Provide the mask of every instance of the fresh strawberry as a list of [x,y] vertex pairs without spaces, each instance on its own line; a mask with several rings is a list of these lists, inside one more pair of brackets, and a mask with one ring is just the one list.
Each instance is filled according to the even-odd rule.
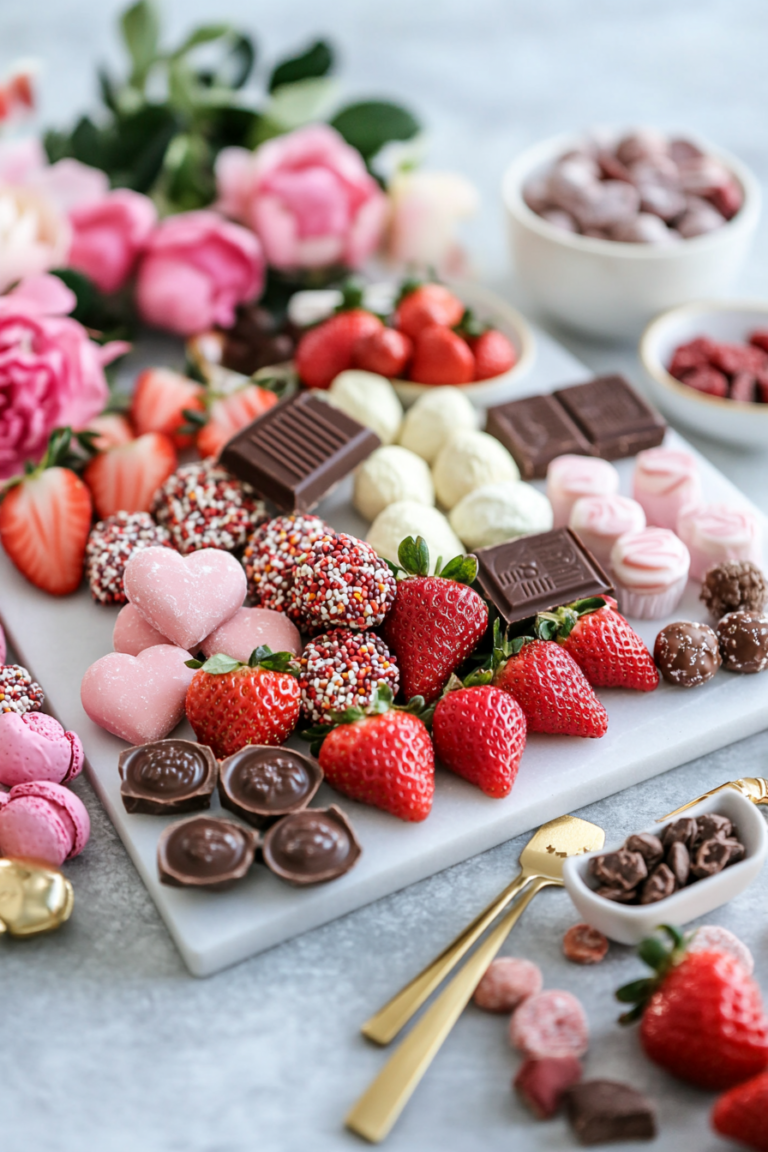
[[593,687],[618,687],[647,692],[655,689],[659,683],[659,674],[651,654],[643,641],[616,608],[616,602],[610,598],[598,597],[580,601],[538,616],[535,625],[536,634],[540,639],[556,640],[575,661]]
[[618,1000],[636,1005],[621,1017],[621,1023],[630,1023],[641,1018],[640,1037],[646,1055],[673,1075],[705,1089],[722,1090],[737,1085],[768,1068],[768,1020],[764,1012],[759,987],[733,954],[715,951],[686,951],[686,940],[678,929],[666,925],[662,927],[671,944],[667,946],[656,936],[640,944],[639,955],[656,973],[652,978],[635,981],[616,992]]
[[488,613],[486,604],[470,585],[476,576],[477,563],[474,557],[457,557],[433,575],[429,575],[429,553],[425,540],[408,537],[401,543],[398,553],[401,568],[409,575],[398,581],[394,603],[384,623],[382,636],[396,656],[401,675],[401,689],[406,700],[422,695],[428,704],[437,699],[449,677],[477,646],[487,627]]
[[359,308],[352,308],[338,313],[306,332],[299,341],[295,355],[295,366],[301,380],[309,388],[328,389],[337,375],[353,366],[353,349],[359,340],[383,328],[381,320],[371,313]]
[[86,545],[91,526],[93,508],[88,488],[68,465],[83,461],[71,452],[71,429],[58,429],[52,433],[46,453],[41,463],[22,477],[6,485],[0,508],[0,542],[11,561],[32,584],[53,595],[65,595],[76,591],[82,579]]
[[451,385],[468,383],[475,379],[475,363],[473,354],[465,340],[450,329],[433,325],[422,330],[415,340],[415,348],[409,371],[409,377],[412,381],[424,384],[441,385]]
[[250,384],[240,389],[227,394],[212,395],[208,404],[208,418],[197,434],[196,444],[200,457],[217,457],[229,439],[277,403],[278,397],[274,392],[254,384]]
[[160,432],[170,437],[177,448],[188,447],[193,441],[193,435],[181,431],[187,421],[185,411],[205,412],[203,398],[205,390],[201,385],[178,373],[166,368],[149,368],[138,375],[131,405],[131,417],[138,436],[151,432]]
[[92,419],[87,426],[85,431],[94,433],[92,444],[97,451],[105,451],[120,444],[125,444],[135,438],[133,429],[126,416],[116,413],[105,413]]
[[[387,687],[379,689],[372,707],[365,712],[355,708],[349,709],[339,718],[341,722],[333,728],[312,729],[304,735],[311,739],[322,739],[318,757],[327,783],[353,800],[382,809],[403,820],[417,822],[426,819],[431,809],[434,792],[434,752],[429,733],[423,721],[411,711],[392,707],[392,693]],[[417,701],[414,705],[418,710],[424,701]]]
[[388,377],[401,377],[413,352],[413,342],[407,335],[392,328],[383,327],[357,341],[353,350],[353,367]]
[[221,759],[231,755],[247,744],[280,745],[288,738],[298,722],[300,707],[300,689],[293,668],[294,658],[290,652],[273,653],[265,646],[254,650],[247,665],[219,653],[202,664],[195,660],[188,661],[188,666],[199,669],[189,685],[186,698],[186,713],[198,741],[211,747],[217,758]]
[[716,1103],[712,1115],[712,1124],[716,1132],[760,1152],[768,1152],[768,1073],[764,1073],[725,1092]]
[[474,379],[478,381],[492,378],[508,371],[513,367],[517,360],[517,353],[515,348],[504,334],[493,328],[487,330],[479,336],[469,340],[469,344],[475,359],[475,372]]
[[102,519],[119,511],[131,512],[148,511],[155,492],[177,467],[177,456],[172,441],[163,433],[147,433],[128,443],[112,448],[94,458],[85,469],[84,478],[91,491],[97,514]]
[[439,284],[429,283],[420,285],[409,291],[407,285],[397,307],[395,318],[396,327],[402,332],[414,339],[427,327],[435,325],[451,328],[460,323],[466,307],[450,290]]
[[511,693],[521,706],[527,721],[528,731],[596,738],[602,737],[607,729],[609,717],[580,668],[562,647],[552,641],[519,637],[510,642],[502,639],[497,620],[494,631],[494,686]]
[[526,719],[520,706],[510,694],[487,684],[474,684],[472,675],[466,687],[455,676],[449,681],[448,690],[436,706],[432,722],[432,733],[436,754],[443,764],[491,797],[500,798],[510,794],[526,742]]

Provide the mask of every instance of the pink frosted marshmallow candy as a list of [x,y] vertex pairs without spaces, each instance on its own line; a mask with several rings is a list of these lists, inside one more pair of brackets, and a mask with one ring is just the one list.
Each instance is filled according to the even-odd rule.
[[619,482],[618,473],[613,465],[602,459],[576,455],[563,455],[552,460],[548,466],[546,494],[552,506],[554,528],[564,527],[568,525],[573,506],[579,498],[587,496],[609,496],[618,492]]
[[151,625],[172,643],[183,649],[194,649],[212,631],[231,617],[243,603],[247,589],[246,575],[240,563],[229,553],[213,548],[201,549],[185,556],[164,547],[150,547],[133,553],[125,568],[124,585],[128,599]]
[[0,855],[13,858],[24,858],[41,861],[56,867],[83,851],[90,834],[90,823],[88,813],[80,799],[68,789],[54,782],[36,781],[15,786],[5,797],[0,809]]
[[187,689],[195,671],[185,666],[190,654],[185,650],[169,645],[160,645],[143,650],[137,657],[120,653],[109,653],[90,666],[84,675],[81,686],[81,701],[88,716],[98,725],[132,744],[137,745],[165,738],[184,717]]
[[626,534],[617,540],[611,552],[610,561],[620,613],[626,616],[644,619],[658,619],[672,612],[679,602],[687,583],[690,559],[687,547],[674,533],[664,528],[649,527],[640,531]]
[[53,717],[37,712],[20,715],[15,713],[0,714],[0,784],[10,787],[32,781],[48,781],[66,784],[80,773],[84,758],[82,743],[74,732],[67,732]]
[[136,656],[145,649],[159,645],[167,645],[171,642],[149,623],[144,618],[136,606],[129,603],[122,607],[116,619],[113,634],[113,648],[115,652]]
[[511,1017],[509,1028],[510,1043],[519,1051],[530,1058],[562,1057],[570,1055],[579,1057],[585,1054],[588,1048],[588,1024],[585,1012],[579,1000],[568,991],[548,990],[532,996],[523,1001]]
[[473,995],[473,1001],[480,1008],[487,1011],[501,1013],[510,1013],[525,999],[540,992],[543,986],[543,979],[541,971],[536,964],[528,960],[511,957],[502,957],[492,961],[479,983]]
[[686,545],[691,555],[691,578],[702,580],[710,568],[725,561],[751,560],[760,566],[762,559],[762,532],[760,522],[752,512],[723,503],[716,503],[685,510],[678,516],[677,533]]
[[676,531],[679,514],[684,510],[699,503],[701,488],[697,462],[689,453],[660,447],[646,450],[637,455],[633,481],[633,497],[643,507],[648,525],[660,527]]
[[579,498],[573,506],[568,525],[579,537],[583,543],[602,565],[608,566],[612,548],[617,539],[626,533],[642,530],[646,525],[646,518],[642,507],[633,499],[616,494],[605,496],[587,496]]
[[243,663],[247,663],[253,651],[260,646],[268,646],[273,653],[287,651],[299,656],[302,650],[299,631],[285,613],[267,609],[242,607],[231,618],[212,632],[202,643],[202,649],[206,659],[217,653],[223,653]]

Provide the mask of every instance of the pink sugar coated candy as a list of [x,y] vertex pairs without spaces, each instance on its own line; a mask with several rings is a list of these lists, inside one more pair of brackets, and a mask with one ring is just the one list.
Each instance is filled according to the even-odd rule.
[[688,548],[691,558],[690,574],[693,579],[702,580],[710,568],[725,561],[749,560],[760,566],[762,559],[762,533],[760,521],[750,510],[740,508],[724,503],[717,503],[684,510],[678,519],[677,532]]
[[293,578],[297,560],[322,536],[332,533],[332,529],[319,517],[312,515],[278,516],[259,526],[250,538],[244,550],[242,560],[247,575],[249,596],[257,606],[285,612],[294,622],[299,623],[300,615],[295,599]]
[[751,975],[754,970],[754,959],[749,949],[735,934],[724,928],[716,925],[705,925],[697,929],[688,947],[688,951],[700,952],[705,951],[724,952],[734,957],[742,966],[747,974]]
[[332,533],[320,538],[308,551],[294,573],[295,591],[303,625],[308,631],[320,632],[336,626],[362,630],[379,627],[395,600],[396,582],[389,568],[368,543],[344,533]]
[[564,1091],[582,1079],[582,1068],[578,1059],[571,1054],[561,1057],[547,1057],[540,1059],[526,1059],[513,1081],[513,1086],[522,1100],[539,1119],[549,1119],[559,1111]]
[[543,986],[543,976],[537,965],[530,961],[511,957],[496,958],[492,962],[479,983],[473,995],[473,1000],[476,1006],[486,1011],[497,1013],[510,1013],[525,999],[540,992]]
[[546,494],[553,508],[553,523],[555,528],[567,526],[574,505],[578,499],[587,496],[609,496],[618,492],[619,482],[618,473],[613,465],[601,459],[576,455],[566,454],[552,460],[548,466]]
[[0,808],[0,854],[7,857],[36,859],[57,867],[83,850],[90,836],[90,822],[87,810],[80,799],[68,789],[56,783],[36,781],[14,786]]
[[299,657],[302,648],[300,635],[297,628],[284,613],[267,609],[242,607],[238,609],[232,617],[209,634],[202,643],[202,651],[207,659],[217,653],[223,653],[246,664],[253,651],[260,646],[268,646],[274,653],[288,651]]
[[333,713],[344,712],[347,708],[356,707],[364,710],[373,704],[375,695],[380,687],[390,687],[394,697],[399,689],[399,670],[395,659],[382,638],[368,632],[356,632],[346,629],[334,629],[328,633],[310,640],[307,644],[300,661],[301,671],[298,680],[301,691],[302,716],[312,724],[333,723]]
[[42,713],[0,714],[0,782],[8,787],[31,781],[51,781],[57,783],[67,783],[80,773],[84,758],[82,743],[75,733],[66,731],[55,719]]
[[526,1056],[535,1058],[573,1056],[581,1057],[588,1049],[588,1024],[585,1012],[579,1000],[568,991],[548,990],[531,996],[522,1002],[512,1015],[509,1027],[509,1038],[512,1045]]
[[0,788],[0,809],[9,802],[10,798],[10,792],[5,791]]
[[113,651],[136,656],[147,648],[171,643],[166,637],[146,621],[136,606],[128,603],[120,611],[116,619],[113,634]]
[[640,505],[630,498],[616,494],[605,496],[581,496],[572,507],[568,526],[576,532],[584,544],[603,566],[608,565],[613,544],[619,537],[627,532],[642,530],[646,525],[645,513]]
[[81,700],[88,717],[106,730],[135,745],[165,738],[184,717],[186,692],[195,672],[184,664],[190,657],[188,651],[169,645],[160,645],[143,650],[137,657],[119,653],[110,653],[96,661],[85,673],[81,686]]
[[212,631],[231,617],[242,604],[246,594],[246,576],[239,562],[227,552],[211,548],[203,549],[184,556],[163,547],[152,547],[134,553],[126,566],[124,581],[128,599],[136,606],[147,621],[173,644],[185,649],[191,649],[200,644]]
[[214,548],[232,551],[242,546],[248,535],[267,515],[265,506],[250,486],[237,480],[212,460],[181,465],[155,493],[150,510],[156,521],[170,532],[173,543],[180,553],[187,554],[200,549]]
[[637,456],[633,479],[633,497],[644,509],[648,525],[676,531],[678,518],[683,509],[699,504],[701,488],[697,462],[694,457],[687,452],[660,447],[642,451]]

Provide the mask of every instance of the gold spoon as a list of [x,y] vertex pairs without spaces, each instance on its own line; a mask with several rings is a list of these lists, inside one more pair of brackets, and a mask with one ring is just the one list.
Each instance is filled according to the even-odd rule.
[[30,936],[54,930],[66,921],[72,913],[74,895],[71,883],[58,871],[36,861],[2,858],[0,862],[0,934],[7,931],[14,936]]
[[[564,816],[541,827],[522,851],[520,876],[418,977],[364,1027],[365,1034],[394,1035],[405,1022],[516,894],[525,889],[514,907],[507,912],[404,1040],[346,1118],[347,1127],[375,1144],[385,1138],[471,997],[477,985],[524,909],[541,888],[552,885],[562,886],[562,867],[564,858],[600,849],[604,845],[605,833],[595,825],[571,816]],[[409,1003],[406,995],[410,990],[413,997]]]
[[739,792],[757,805],[768,805],[768,780],[761,778],[743,778],[725,783],[709,791],[660,818],[658,822],[660,822],[674,818],[709,797],[727,789],[733,789]]

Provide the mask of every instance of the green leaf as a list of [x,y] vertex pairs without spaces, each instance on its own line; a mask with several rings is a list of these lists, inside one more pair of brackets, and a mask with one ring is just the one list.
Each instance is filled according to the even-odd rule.
[[655,970],[662,968],[668,962],[670,954],[668,948],[656,937],[651,937],[642,941],[638,948],[638,955],[648,966]]
[[73,318],[84,324],[93,308],[98,292],[95,285],[91,279],[83,273],[70,268],[52,269],[51,274],[56,276],[75,294],[76,304],[71,314]]
[[351,145],[359,151],[367,163],[390,141],[412,139],[420,130],[419,123],[409,110],[393,103],[384,101],[366,101],[346,106],[332,119],[331,124],[344,138]]
[[436,567],[436,573],[442,578],[469,585],[473,583],[477,575],[478,565],[476,558],[470,554],[466,556],[458,556],[449,561],[441,570]]
[[629,983],[623,986],[616,991],[615,996],[618,1001],[624,1003],[634,1003],[644,1001],[655,987],[655,981],[649,978],[642,978]]
[[283,85],[273,92],[269,102],[263,110],[262,129],[271,135],[280,134],[289,131],[313,121],[324,119],[337,99],[338,82],[329,76],[306,79]]
[[99,68],[97,72],[100,93],[104,105],[114,113],[118,112],[118,100],[116,88],[108,72],[103,68]]
[[202,665],[203,670],[212,675],[220,675],[230,673],[240,667],[242,663],[223,653],[216,653]]
[[180,58],[198,46],[219,40],[231,33],[231,26],[226,23],[200,25],[189,34],[183,42],[169,55],[172,60]]
[[157,57],[160,29],[159,14],[151,0],[139,0],[122,14],[120,23],[124,40],[133,64],[131,83],[143,89],[149,69]]
[[273,654],[270,647],[266,645],[260,645],[252,651],[251,655],[248,662],[249,666],[256,667],[260,664],[262,660]]
[[400,565],[405,572],[412,575],[426,576],[429,572],[429,548],[423,537],[419,536],[417,538],[407,537],[400,543],[398,550],[398,558]]
[[606,605],[607,601],[604,597],[599,596],[584,599],[574,602],[565,607],[571,609],[580,616],[593,612]]
[[334,62],[332,49],[326,41],[317,40],[303,53],[283,60],[273,69],[268,84],[268,91],[271,93],[281,86],[290,85],[303,80],[324,77],[331,71]]
[[188,667],[194,669],[199,669],[203,667],[203,662],[199,660],[195,659],[191,659],[183,663]]
[[624,1013],[618,1018],[618,1022],[623,1026],[628,1026],[638,1021],[642,1017],[644,1009],[643,1004],[638,1004],[628,1012]]
[[686,940],[685,934],[678,928],[674,926],[666,924],[658,925],[658,930],[664,932],[668,937],[673,947],[676,952],[682,951],[685,948]]
[[492,682],[493,677],[493,673],[492,669],[485,667],[479,667],[473,671],[464,679],[464,687],[484,686]]

